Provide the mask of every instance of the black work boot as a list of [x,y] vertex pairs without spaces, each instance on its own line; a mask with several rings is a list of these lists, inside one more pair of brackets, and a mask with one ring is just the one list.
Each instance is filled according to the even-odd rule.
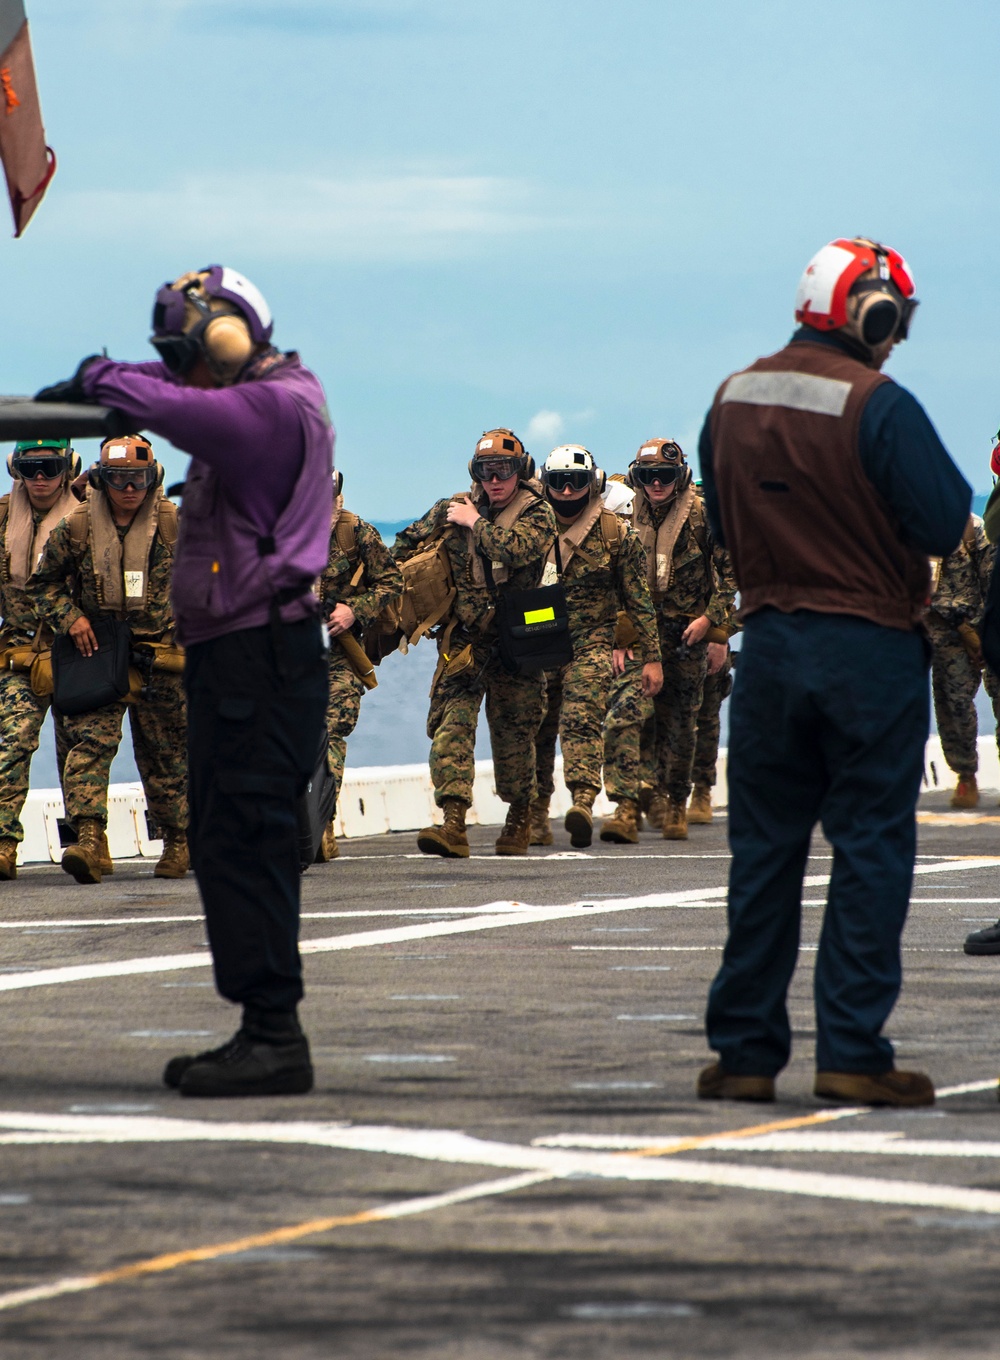
[[969,934],[964,942],[964,952],[968,955],[981,955],[1000,954],[1000,920],[996,924]]
[[179,1090],[182,1095],[198,1097],[222,1097],[303,1094],[313,1089],[313,1074],[308,1043],[294,1012],[274,1012],[245,1007],[242,1026],[229,1041],[218,1048],[195,1055],[182,1055],[169,1061],[162,1076],[166,1085]]

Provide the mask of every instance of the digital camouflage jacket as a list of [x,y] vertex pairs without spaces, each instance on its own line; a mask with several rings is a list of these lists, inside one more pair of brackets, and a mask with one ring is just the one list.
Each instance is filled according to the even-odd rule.
[[972,516],[970,525],[957,549],[941,561],[931,602],[928,622],[932,629],[940,620],[953,627],[963,622],[978,624],[982,613],[995,555],[995,548],[986,537],[982,522],[978,516]]
[[[540,496],[524,510],[512,528],[503,529],[491,523],[492,513],[484,492],[477,486],[470,495],[483,517],[476,521],[470,536],[474,550],[493,563],[500,563],[508,568],[507,586],[517,589],[531,589],[538,585],[545,557],[556,536],[555,518],[549,506]],[[475,637],[493,632],[493,626],[488,617],[493,607],[488,588],[475,584],[469,533],[458,526],[446,526],[444,540],[457,591],[454,614],[467,633]],[[444,527],[450,498],[440,499],[423,517],[397,534],[391,553],[397,562],[407,561]]]
[[621,520],[621,542],[614,554],[609,548],[598,516],[578,548],[564,565],[562,580],[567,596],[570,629],[575,649],[585,645],[613,646],[618,611],[626,613],[638,637],[634,645],[641,650],[644,661],[653,663],[661,658],[655,610],[646,577],[646,554],[637,534]]
[[[706,614],[717,633],[709,635],[709,640],[724,642],[728,639],[733,618],[736,586],[728,554],[712,537],[701,497],[696,496],[689,516],[679,532],[673,551],[673,566],[669,588],[661,599],[655,601],[657,613],[664,617],[682,617],[690,619]],[[660,508],[648,507],[654,524],[660,524],[669,510],[669,504]],[[636,505],[643,495],[642,488],[637,488]]]
[[[349,604],[359,625],[364,629],[373,623],[387,602],[401,593],[403,584],[399,569],[376,529],[364,520],[354,516],[354,548],[350,555],[346,552],[337,531],[339,516],[338,510],[331,525],[329,561],[320,577],[318,594],[323,608],[323,617],[327,618],[337,603]],[[362,576],[354,582],[360,567]]]
[[[66,632],[83,615],[93,624],[95,620],[122,616],[102,608],[99,602],[96,577],[89,543],[77,546],[71,535],[68,519],[63,519],[49,537],[41,564],[32,580],[37,596],[39,612],[56,632]],[[129,609],[127,617],[134,638],[161,640],[174,628],[170,595],[173,554],[164,542],[158,530],[153,536],[148,563],[148,581],[145,607],[140,610]],[[118,527],[119,536],[123,541],[128,529]]]
[[[1,631],[4,645],[16,645],[29,643],[44,622],[37,591],[35,587],[38,577],[37,571],[32,577],[27,588],[17,588],[9,578],[7,556],[4,552],[0,572],[0,615],[2,622]],[[32,518],[36,528],[44,517],[44,511],[32,511]],[[0,515],[4,514],[4,503],[10,498],[4,497],[0,502]]]

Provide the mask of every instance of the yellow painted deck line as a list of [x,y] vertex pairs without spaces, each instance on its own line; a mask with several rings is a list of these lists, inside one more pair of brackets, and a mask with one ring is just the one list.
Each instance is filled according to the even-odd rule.
[[[378,1206],[352,1214],[319,1218],[225,1242],[162,1254],[91,1275],[70,1277],[0,1295],[0,1311],[9,1311],[22,1306],[173,1270],[185,1265],[208,1262],[246,1251],[284,1244],[340,1228],[380,1222],[508,1193],[561,1178],[558,1172],[540,1171],[479,1183],[458,1190],[407,1200],[394,1205]],[[739,1129],[674,1141],[620,1154],[623,1159],[672,1155],[696,1148],[721,1137],[736,1139],[752,1137],[771,1132],[804,1127],[871,1112],[867,1107],[851,1107],[747,1126]]]

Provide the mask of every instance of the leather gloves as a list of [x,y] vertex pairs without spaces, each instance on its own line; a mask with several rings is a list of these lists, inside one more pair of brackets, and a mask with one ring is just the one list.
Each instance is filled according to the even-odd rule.
[[93,354],[82,360],[71,378],[44,387],[37,392],[34,399],[41,402],[86,403],[94,401],[85,392],[82,384],[84,376],[89,366],[103,355]]

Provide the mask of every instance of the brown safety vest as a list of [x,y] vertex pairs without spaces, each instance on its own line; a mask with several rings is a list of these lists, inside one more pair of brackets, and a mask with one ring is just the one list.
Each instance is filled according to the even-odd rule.
[[930,577],[927,557],[903,544],[896,521],[863,469],[857,446],[863,407],[876,387],[890,379],[840,351],[821,343],[795,342],[727,379],[719,389],[710,415],[714,473],[724,534],[741,595],[742,617],[769,606],[788,613],[799,609],[859,616],[898,629],[913,629],[927,605]]

